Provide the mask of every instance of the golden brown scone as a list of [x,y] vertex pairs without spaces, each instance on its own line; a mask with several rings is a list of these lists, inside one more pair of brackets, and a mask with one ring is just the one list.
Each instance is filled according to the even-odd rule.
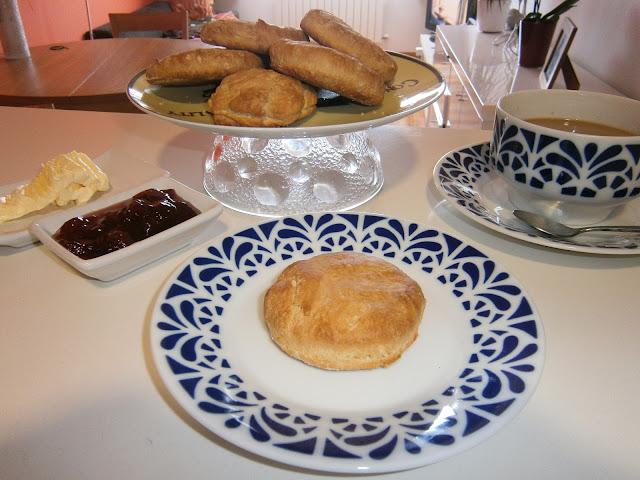
[[236,20],[223,20],[206,23],[201,30],[201,40],[209,44],[222,46],[233,49],[244,50],[259,54],[267,54],[272,43],[279,39],[284,38],[301,41],[308,41],[307,35],[300,29],[269,24],[260,19],[256,22]]
[[156,61],[146,69],[146,80],[151,84],[167,86],[196,85],[211,83],[222,79],[231,74],[244,69],[264,67],[262,59],[256,55],[250,52],[220,48],[203,48],[177,53]]
[[318,255],[309,259],[296,262],[285,269],[266,293],[264,301],[265,320],[272,339],[286,353],[308,364],[325,369],[338,370],[372,369],[393,364],[416,339],[426,302],[420,286],[402,271],[388,262],[366,254],[351,252],[339,252]]
[[277,40],[269,50],[271,68],[285,74],[289,75],[315,87],[327,89],[364,105],[373,106],[381,104],[385,93],[385,85],[380,75],[355,58],[328,47],[309,42],[299,42],[288,40]]
[[210,98],[209,103],[215,123],[221,125],[255,127],[278,127],[288,125],[313,113],[316,109],[317,95],[315,90],[295,79],[271,70],[257,69],[249,69],[232,74],[224,79]]
[[397,64],[393,58],[374,42],[357,32],[341,19],[328,12],[318,9],[311,9],[302,19],[300,25],[302,29],[307,35],[320,44],[337,50],[357,58],[369,67],[378,72],[385,82],[392,80],[397,71]]

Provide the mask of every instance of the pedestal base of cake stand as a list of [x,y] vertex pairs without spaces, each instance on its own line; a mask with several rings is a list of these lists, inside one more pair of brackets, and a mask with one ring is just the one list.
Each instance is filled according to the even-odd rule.
[[206,161],[204,177],[204,187],[208,194],[225,206],[244,213],[272,217],[328,211],[344,211],[355,207],[374,197],[382,187],[383,175],[379,153],[364,131],[324,137],[285,139],[244,138],[215,135],[212,150]]

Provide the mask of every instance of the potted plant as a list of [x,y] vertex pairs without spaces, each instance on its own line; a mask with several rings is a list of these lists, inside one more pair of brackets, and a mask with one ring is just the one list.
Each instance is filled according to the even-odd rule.
[[535,0],[532,11],[526,14],[520,23],[519,64],[524,67],[539,67],[543,65],[559,18],[562,14],[575,7],[579,0],[565,0],[552,10],[545,14],[540,13],[541,0]]
[[476,11],[476,18],[479,30],[487,33],[502,32],[505,28],[507,17],[509,10],[510,0],[477,0]]

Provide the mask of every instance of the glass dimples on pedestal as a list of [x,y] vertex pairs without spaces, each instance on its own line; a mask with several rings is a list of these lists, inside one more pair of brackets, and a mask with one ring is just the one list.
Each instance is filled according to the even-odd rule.
[[246,138],[215,135],[212,150],[206,161],[204,177],[204,186],[208,194],[228,207],[242,212],[266,216],[278,216],[305,212],[338,211],[350,209],[367,201],[379,191],[383,183],[383,175],[379,152],[369,139],[365,132],[361,131],[324,137],[284,139]]

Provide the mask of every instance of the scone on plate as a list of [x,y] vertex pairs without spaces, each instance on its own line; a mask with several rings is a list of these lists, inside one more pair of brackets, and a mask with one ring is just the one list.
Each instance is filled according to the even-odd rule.
[[277,127],[286,126],[311,114],[316,110],[317,95],[315,90],[295,79],[271,70],[257,69],[248,69],[227,76],[220,84],[208,102],[213,115],[214,122],[219,125],[254,127]]
[[389,365],[396,361],[417,337],[426,302],[420,285],[391,263],[369,255],[353,252],[338,252],[318,255],[292,264],[285,269],[266,293],[264,301],[265,319],[271,338],[284,352],[310,365],[329,370],[348,370],[371,369]]

